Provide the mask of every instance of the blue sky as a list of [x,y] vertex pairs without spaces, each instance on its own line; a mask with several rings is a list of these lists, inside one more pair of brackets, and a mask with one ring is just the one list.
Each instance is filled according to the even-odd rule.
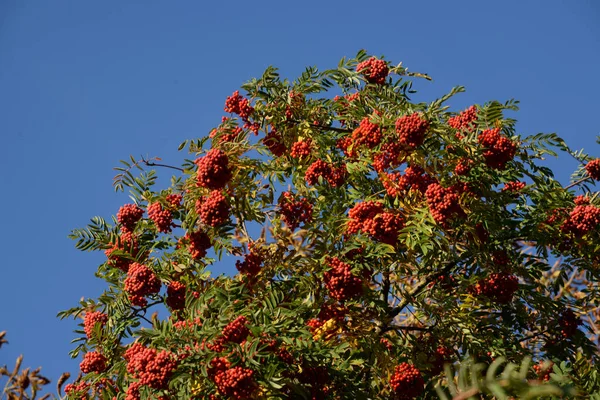
[[[147,1],[1,0],[0,5],[0,133],[1,137],[0,178],[1,188],[0,251],[3,256],[0,279],[0,330],[7,330],[10,344],[0,351],[0,364],[10,363],[23,352],[27,366],[43,365],[43,370],[54,382],[63,370],[77,373],[79,360],[68,359],[75,322],[55,319],[56,312],[76,305],[80,298],[98,296],[104,283],[94,277],[95,267],[105,259],[101,253],[79,253],[67,236],[71,229],[84,226],[93,215],[110,216],[129,198],[112,190],[113,167],[131,154],[157,156],[171,164],[178,164],[185,154],[175,151],[182,140],[202,136],[219,123],[225,98],[247,80],[262,73],[269,64],[279,67],[283,75],[293,78],[310,64],[325,69],[335,66],[342,56],[354,56],[360,48],[434,77],[434,82],[418,81],[419,99],[433,99],[459,84],[468,89],[451,103],[458,110],[473,103],[514,98],[521,100],[518,131],[524,135],[542,132],[557,132],[575,148],[583,148],[598,156],[600,149],[594,139],[600,132],[597,118],[600,88],[600,4],[594,0],[566,1],[385,1],[374,3],[348,1],[254,2]],[[565,157],[551,164],[565,183],[576,164]]]

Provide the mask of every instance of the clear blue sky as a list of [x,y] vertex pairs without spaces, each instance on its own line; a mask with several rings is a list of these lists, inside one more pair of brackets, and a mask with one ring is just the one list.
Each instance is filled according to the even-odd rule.
[[[557,132],[573,146],[600,155],[594,137],[600,133],[598,116],[600,87],[600,5],[596,0],[562,1],[385,1],[372,3],[353,1],[243,1],[213,2],[189,1],[130,1],[0,0],[0,166],[0,251],[2,255],[0,282],[0,330],[7,330],[10,344],[0,351],[0,364],[11,363],[17,355],[24,352],[26,365],[39,366],[55,382],[62,371],[77,372],[79,360],[68,359],[75,323],[56,320],[56,312],[76,305],[81,296],[95,297],[103,290],[103,282],[94,277],[95,267],[105,259],[101,253],[79,253],[67,236],[72,228],[83,227],[93,215],[111,216],[128,197],[112,192],[113,167],[130,154],[160,156],[167,163],[178,164],[183,155],[175,151],[183,139],[202,136],[220,121],[225,100],[241,83],[259,74],[270,64],[280,67],[282,74],[294,78],[305,66],[334,67],[342,56],[354,56],[360,48],[431,75],[435,82],[418,81],[419,99],[442,95],[455,85],[466,85],[467,91],[452,102],[457,110],[472,103],[513,98],[521,99],[519,133]],[[567,157],[552,164],[565,182],[575,164]]]

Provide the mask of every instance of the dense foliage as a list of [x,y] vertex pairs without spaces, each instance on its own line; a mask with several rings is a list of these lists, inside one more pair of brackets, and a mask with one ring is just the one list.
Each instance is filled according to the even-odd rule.
[[[411,103],[412,79],[430,78],[361,51],[355,59],[342,59],[337,68],[322,72],[310,67],[295,81],[282,80],[273,67],[226,98],[224,110],[227,114],[208,136],[182,143],[192,156],[181,167],[161,164],[158,159],[127,160],[119,170],[114,187],[119,191],[129,188],[133,203],[122,205],[111,222],[96,216],[87,228],[72,231],[80,250],[103,250],[107,257],[95,275],[108,283],[105,293],[59,315],[82,317],[82,328],[73,357],[81,356],[81,376],[64,388],[69,398],[168,399],[385,399],[568,396],[592,396],[600,391],[598,372],[598,286],[600,254],[600,201],[587,185],[600,178],[600,161],[570,149],[556,134],[518,135],[510,114],[517,109],[518,101],[492,102],[452,112],[445,103],[463,87],[429,103]],[[559,152],[580,162],[571,185],[564,187],[540,161]],[[172,169],[175,173],[169,185],[159,181],[152,167]],[[211,269],[235,263],[238,275],[213,276]]]

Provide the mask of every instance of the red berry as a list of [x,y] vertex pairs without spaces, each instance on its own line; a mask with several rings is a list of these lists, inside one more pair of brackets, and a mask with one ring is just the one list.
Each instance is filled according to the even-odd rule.
[[238,316],[235,320],[226,325],[223,329],[221,333],[222,336],[221,339],[224,344],[228,342],[240,344],[245,341],[250,332],[249,328],[246,326],[249,322],[245,316]]
[[505,168],[507,163],[513,159],[516,153],[517,147],[515,143],[506,137],[500,134],[500,129],[498,128],[482,131],[478,137],[478,142],[484,148],[483,155],[487,165],[492,168],[501,170]]
[[218,149],[212,149],[207,152],[205,156],[200,158],[195,161],[198,167],[197,174],[197,182],[198,186],[214,190],[223,188],[229,181],[232,177],[232,173],[229,167],[228,156],[222,151]]
[[384,84],[389,72],[389,68],[384,60],[380,60],[373,57],[371,58],[358,64],[356,70],[358,73],[362,73],[366,80],[371,83],[380,84]]
[[497,303],[502,304],[507,304],[511,302],[514,294],[517,290],[519,286],[518,279],[517,277],[506,272],[502,272],[500,273],[493,273],[488,277],[479,281],[476,285],[470,289],[472,293],[477,296],[484,296]]
[[84,330],[88,338],[92,337],[96,324],[100,324],[103,328],[108,320],[108,316],[102,312],[96,311],[92,312],[87,312],[84,317]]
[[425,193],[430,211],[435,221],[439,223],[443,226],[447,226],[451,218],[464,216],[464,212],[460,206],[458,194],[451,188],[443,188],[439,183],[434,183],[429,185]]
[[154,222],[156,226],[158,231],[165,233],[171,232],[172,222],[172,214],[170,210],[164,209],[162,205],[158,202],[154,202],[148,206],[148,215],[150,219]]
[[227,97],[224,109],[225,112],[232,113],[239,115],[244,121],[248,121],[248,119],[254,111],[254,108],[250,104],[248,100],[239,94],[239,91],[235,91],[231,96]]
[[593,160],[588,162],[585,166],[585,168],[589,176],[593,179],[597,181],[600,180],[600,159],[595,159]]
[[94,372],[96,373],[100,373],[104,372],[107,368],[107,361],[106,357],[99,353],[95,351],[86,353],[83,360],[80,364],[80,368],[81,372],[85,374]]
[[176,357],[170,352],[164,350],[159,352],[154,349],[148,348],[138,343],[134,343],[125,352],[124,357],[127,361],[127,371],[131,374],[133,378],[137,378],[139,385],[137,389],[143,385],[159,390],[166,389],[168,386],[169,380],[177,365]]
[[122,225],[122,229],[124,229],[127,231],[133,231],[137,222],[141,219],[144,213],[144,210],[134,204],[127,204],[122,206],[119,210],[117,214],[117,218],[118,222]]
[[354,130],[351,138],[352,144],[355,148],[361,146],[365,146],[371,149],[375,147],[380,144],[382,137],[381,129],[377,124],[370,122],[369,118],[367,116],[361,120],[359,127]]
[[[455,116],[448,119],[448,125],[460,131],[464,130],[469,131],[474,130],[474,123],[477,118],[477,108],[473,105]],[[457,131],[456,135],[459,139],[462,138],[462,134]]]
[[574,336],[578,330],[578,326],[582,324],[581,319],[575,315],[575,313],[570,309],[566,309],[560,317],[558,321],[558,324],[561,330],[561,333],[564,338],[570,338]]
[[405,400],[413,399],[419,396],[423,393],[425,384],[420,371],[413,365],[405,362],[396,367],[390,379],[390,385],[394,393],[400,399]]
[[423,143],[426,131],[429,127],[429,122],[426,120],[418,113],[412,113],[414,114],[407,115],[397,119],[395,125],[397,133],[399,137],[399,141],[406,146],[413,149],[419,146]]
[[518,181],[510,181],[512,182],[507,182],[502,190],[502,191],[506,191],[514,193],[517,193],[521,191],[526,185],[526,183]]
[[277,157],[283,156],[287,150],[287,149],[284,143],[283,138],[279,132],[274,129],[270,129],[272,130],[267,134],[263,140],[263,144]]
[[127,293],[132,304],[137,306],[144,307],[147,303],[145,297],[159,292],[161,287],[161,281],[149,268],[144,265],[137,263],[132,263],[127,274],[124,284],[124,288]]
[[196,210],[200,219],[206,224],[213,227],[219,226],[229,221],[230,206],[227,200],[221,191],[217,190],[213,190],[208,197],[204,197],[196,202]]
[[312,139],[309,138],[304,140],[296,142],[292,145],[290,156],[294,158],[305,158],[310,156],[312,148]]
[[210,237],[202,230],[197,230],[199,231],[185,233],[184,241],[189,242],[189,251],[192,257],[197,260],[202,258],[206,256],[208,250],[212,245]]
[[331,297],[339,301],[343,301],[352,298],[354,298],[361,295],[363,291],[362,280],[356,276],[352,274],[350,265],[341,261],[336,256],[327,260],[328,267],[332,268],[324,273],[324,281]]
[[279,211],[282,221],[293,231],[303,223],[309,223],[312,219],[312,212],[313,208],[311,203],[306,198],[296,197],[290,192],[284,192],[279,201]]

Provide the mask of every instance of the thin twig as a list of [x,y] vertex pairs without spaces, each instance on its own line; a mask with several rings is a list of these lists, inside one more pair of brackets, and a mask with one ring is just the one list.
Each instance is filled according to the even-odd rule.
[[184,168],[183,170],[182,168],[164,164],[156,163],[151,161],[145,160],[143,157],[141,161],[147,166],[154,166],[168,168],[177,170],[181,172],[184,172]]
[[589,175],[588,177],[583,178],[577,181],[572,183],[564,188],[566,190],[578,185],[590,179]]

